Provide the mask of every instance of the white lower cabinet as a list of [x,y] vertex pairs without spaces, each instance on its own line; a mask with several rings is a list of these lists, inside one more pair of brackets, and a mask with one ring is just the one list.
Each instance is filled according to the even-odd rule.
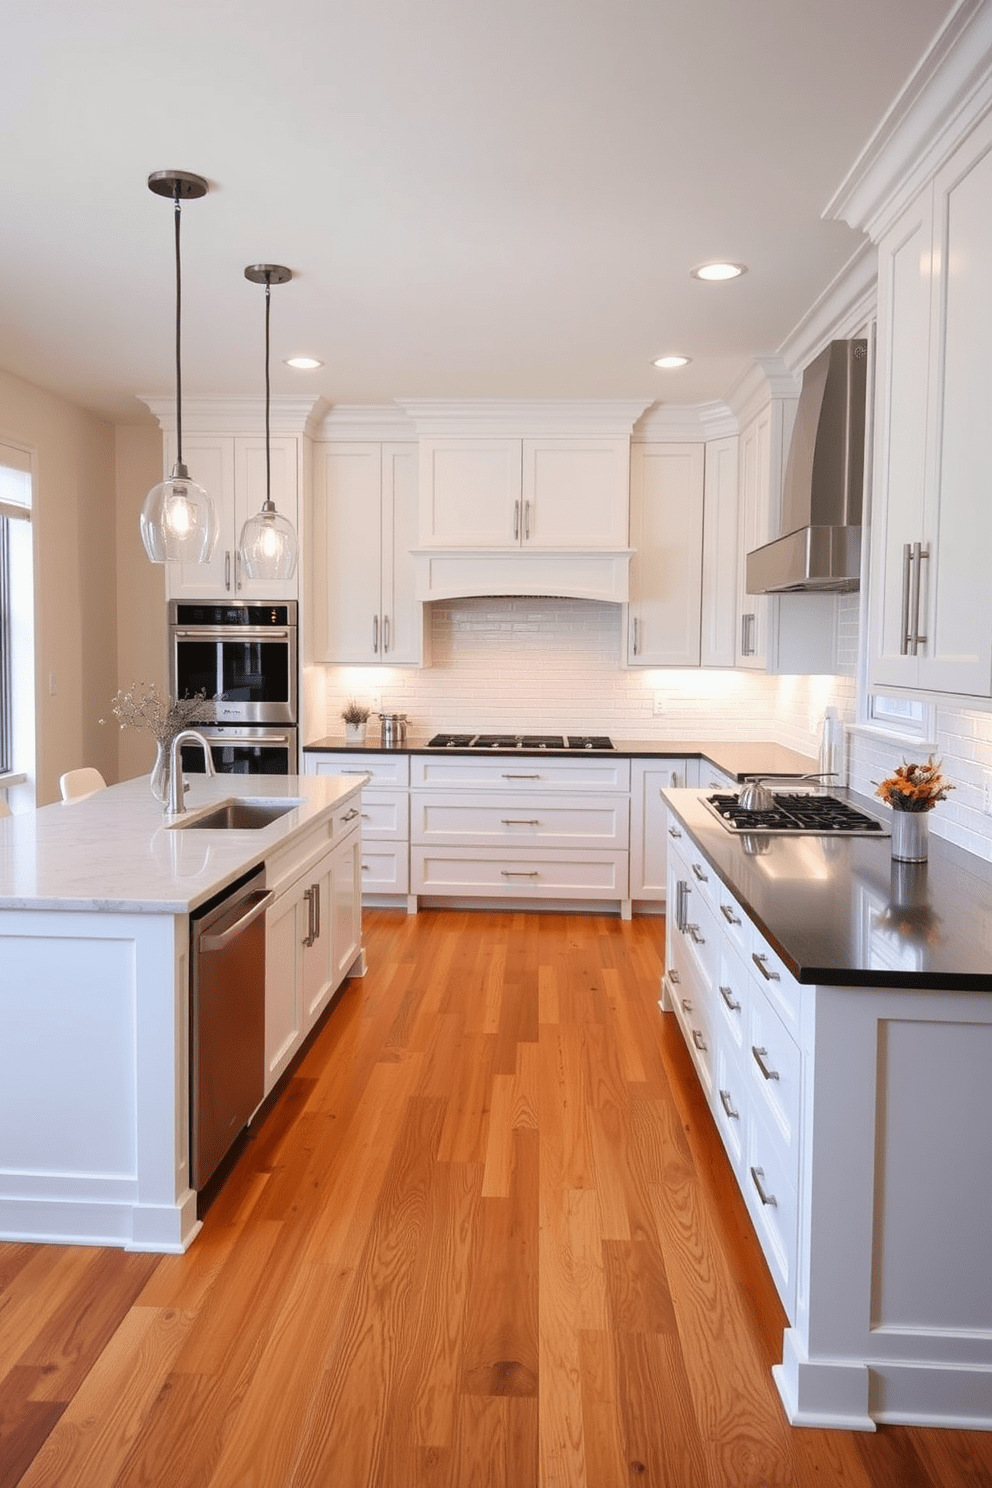
[[409,895],[409,782],[410,756],[406,754],[358,754],[343,751],[339,753],[306,753],[304,768],[306,774],[346,776],[355,774],[370,777],[362,792],[359,870],[361,894],[365,903],[374,904]]
[[767,946],[675,817],[669,823],[668,907],[663,1005],[675,1012],[783,1304],[791,1320],[795,1315],[797,1290],[799,1157],[801,1132],[802,1062],[800,1050],[778,1007],[791,1004],[787,989],[774,998],[766,989],[792,977]]
[[335,992],[361,955],[361,930],[359,802],[352,796],[336,811],[332,821],[306,835],[286,853],[267,863],[267,885],[276,896],[266,913],[265,1093],[272,1089]]
[[685,759],[635,759],[631,763],[630,894],[631,901],[663,902],[666,896],[667,870],[668,812],[661,795],[663,789],[683,787],[688,784],[689,761]]
[[416,755],[411,758],[410,823],[411,894],[449,898],[540,899],[620,901],[623,914],[629,914],[629,761],[580,758],[430,756]]

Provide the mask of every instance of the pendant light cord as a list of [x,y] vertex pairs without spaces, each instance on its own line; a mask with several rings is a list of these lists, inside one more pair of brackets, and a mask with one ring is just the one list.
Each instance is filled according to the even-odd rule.
[[176,393],[177,461],[180,466],[183,462],[182,439],[181,354],[181,264],[180,241],[181,207],[178,182],[174,199],[176,282],[176,327],[175,334],[176,356]]
[[270,302],[271,284],[267,276],[265,286],[265,441],[266,463],[266,505],[271,503],[270,459]]

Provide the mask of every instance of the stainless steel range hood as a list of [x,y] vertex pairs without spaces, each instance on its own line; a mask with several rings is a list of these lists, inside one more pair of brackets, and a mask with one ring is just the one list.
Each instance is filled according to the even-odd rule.
[[861,340],[832,341],[805,370],[788,459],[783,495],[782,536],[747,555],[745,589],[750,594],[805,591],[850,592],[859,588],[861,551],[866,401],[867,341]]

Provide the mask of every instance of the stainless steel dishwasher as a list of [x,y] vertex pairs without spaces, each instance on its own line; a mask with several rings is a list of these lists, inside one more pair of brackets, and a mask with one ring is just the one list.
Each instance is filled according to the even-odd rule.
[[264,888],[264,868],[259,869],[191,915],[191,1182],[193,1189],[202,1189],[264,1097],[265,965],[265,911],[274,896]]

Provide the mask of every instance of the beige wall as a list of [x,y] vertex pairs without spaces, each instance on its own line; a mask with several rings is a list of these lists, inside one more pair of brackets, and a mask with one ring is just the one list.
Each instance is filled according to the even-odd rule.
[[86,411],[20,379],[0,371],[0,437],[29,448],[34,456],[34,517],[37,709],[36,796],[39,805],[58,799],[58,776],[65,770],[84,763],[97,766],[109,780],[117,777],[117,751],[115,735],[98,723],[116,686],[117,575],[116,570],[114,428]]
[[[163,451],[162,436],[157,426],[117,426],[116,435],[117,549],[117,600],[119,619],[117,639],[117,675],[123,688],[137,681],[156,684],[164,695],[167,685],[165,569],[148,562],[140,539],[139,514],[147,491],[162,478]],[[118,731],[118,778],[125,779],[150,772],[155,754],[154,742],[149,734],[136,730]],[[108,704],[107,721],[113,723]]]

